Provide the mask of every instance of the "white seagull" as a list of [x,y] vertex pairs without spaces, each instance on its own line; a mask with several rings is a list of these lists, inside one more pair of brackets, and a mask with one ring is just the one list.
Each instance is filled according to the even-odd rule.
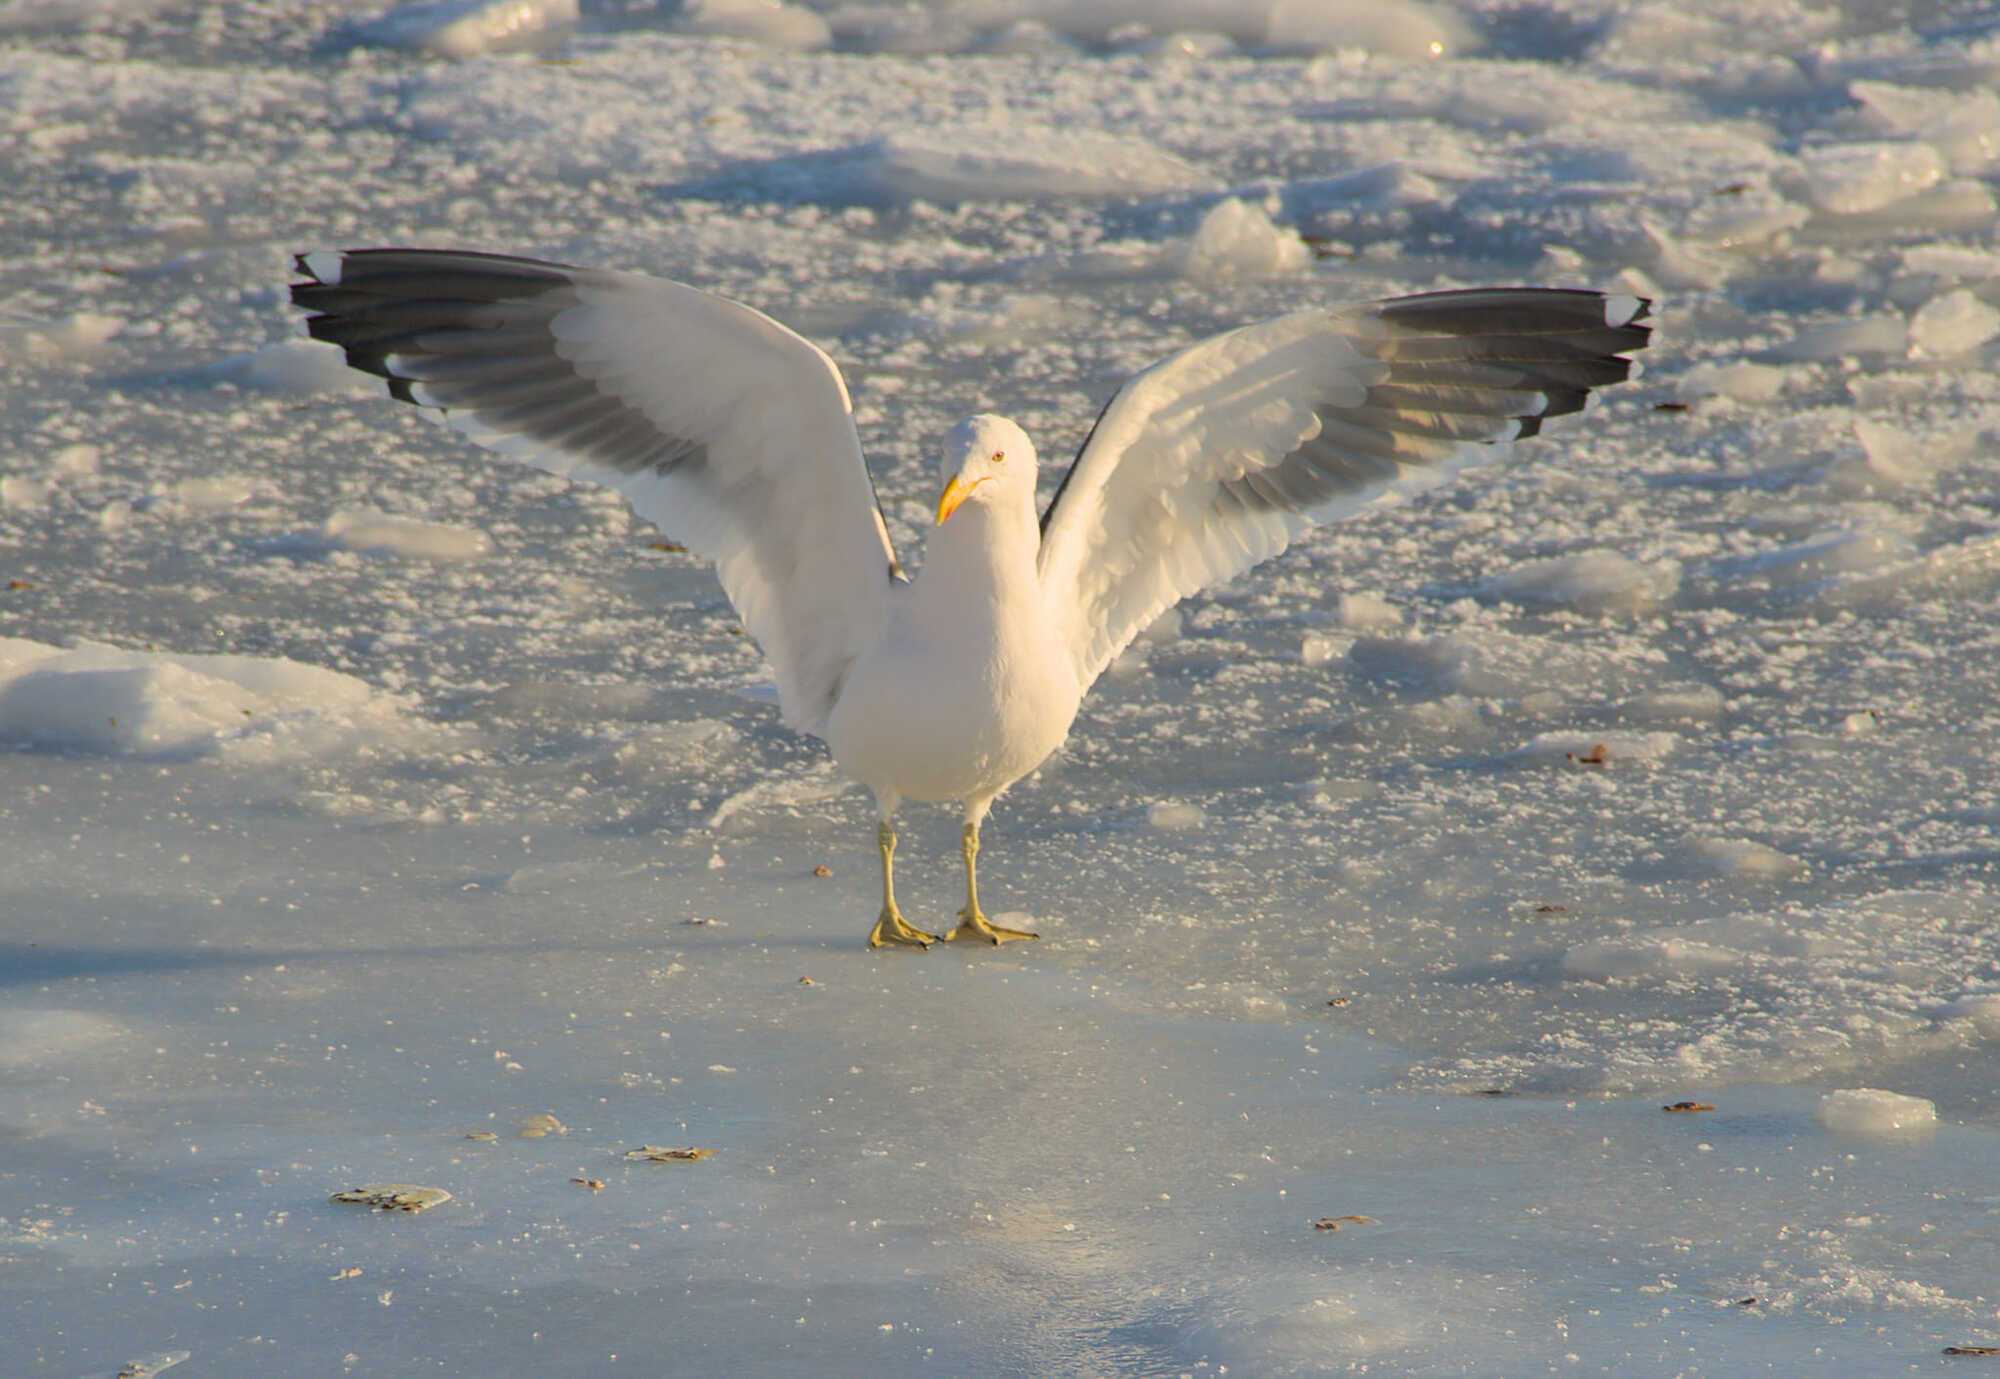
[[715,562],[724,590],[774,671],[785,724],[823,739],[840,768],[875,794],[884,901],[868,942],[928,947],[939,939],[904,919],[893,893],[894,813],[903,799],[961,802],[967,902],[944,939],[1002,943],[1036,936],[990,923],[975,890],[980,826],[995,799],[1059,748],[1090,685],[1151,621],[1181,600],[1277,554],[1308,527],[1427,489],[1557,415],[1580,411],[1590,390],[1627,379],[1650,334],[1646,299],[1581,290],[1487,287],[1296,311],[1194,343],[1126,381],[1102,411],[1047,511],[1036,516],[1036,449],[1015,423],[987,414],[956,424],[944,439],[941,494],[920,580],[904,576],[878,507],[840,371],[820,348],[756,310],[671,280],[470,252],[390,248],[305,253],[291,294],[314,337],[343,347],[347,361],[488,449],[553,473],[614,488],[666,536]]

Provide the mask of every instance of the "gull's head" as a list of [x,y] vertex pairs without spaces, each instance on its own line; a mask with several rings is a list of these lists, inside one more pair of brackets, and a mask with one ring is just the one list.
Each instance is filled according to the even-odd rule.
[[1012,420],[986,413],[958,423],[946,435],[941,472],[947,481],[938,503],[937,523],[943,525],[961,505],[1025,500],[1032,512],[1037,462],[1036,451],[1026,435]]

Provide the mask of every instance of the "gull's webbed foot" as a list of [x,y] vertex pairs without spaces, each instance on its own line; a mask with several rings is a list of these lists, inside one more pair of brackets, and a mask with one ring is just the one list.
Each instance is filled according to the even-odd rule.
[[992,924],[983,913],[975,909],[959,911],[960,923],[942,938],[943,943],[978,940],[997,947],[1007,942],[1038,939],[1039,935],[1034,932],[1009,928]]
[[868,939],[871,949],[889,945],[915,946],[925,950],[940,940],[939,936],[916,928],[908,923],[893,905],[884,907]]

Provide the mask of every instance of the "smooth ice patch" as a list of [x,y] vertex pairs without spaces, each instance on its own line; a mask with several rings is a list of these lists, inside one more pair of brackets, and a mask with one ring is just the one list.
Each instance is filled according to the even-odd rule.
[[1816,1120],[1833,1133],[1863,1136],[1897,1136],[1934,1130],[1939,1120],[1935,1103],[1927,1099],[1874,1088],[1851,1088],[1832,1091],[1823,1095],[1816,1112]]
[[[123,1025],[104,1016],[76,1009],[26,1009],[0,1010],[0,1068],[34,1071],[88,1054],[128,1033]],[[0,655],[4,655],[5,642],[0,642]]]

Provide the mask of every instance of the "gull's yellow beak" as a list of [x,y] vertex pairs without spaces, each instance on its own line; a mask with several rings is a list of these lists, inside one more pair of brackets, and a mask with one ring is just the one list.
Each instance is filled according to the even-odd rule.
[[954,476],[940,496],[936,517],[936,524],[942,526],[978,484],[987,481],[983,478],[968,482],[961,476]]

